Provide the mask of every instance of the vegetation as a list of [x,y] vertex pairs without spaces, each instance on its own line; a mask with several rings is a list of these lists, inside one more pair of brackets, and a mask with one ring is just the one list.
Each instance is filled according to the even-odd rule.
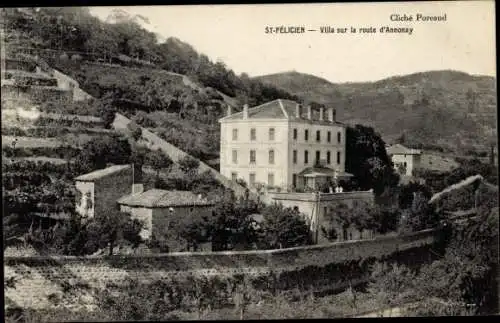
[[392,166],[392,163],[385,150],[385,144],[378,133],[375,132],[373,128],[357,124],[353,127],[348,127],[346,131],[346,163],[345,167],[347,172],[352,173],[355,177],[357,187],[363,190],[373,189],[376,196],[380,196],[388,190],[398,184],[399,179]]
[[461,72],[445,70],[425,72],[393,77],[373,82],[335,84],[315,76],[294,72],[289,72],[263,76],[256,79],[270,85],[278,87],[302,98],[306,101],[313,101],[336,108],[343,121],[371,125],[390,141],[396,141],[413,148],[451,152],[462,155],[471,150],[478,152],[488,150],[490,143],[496,144],[495,126],[496,102],[496,82],[494,77],[469,75]]
[[39,228],[29,232],[26,237],[26,241],[32,245],[42,253],[72,255],[78,256],[89,255],[105,248],[109,248],[109,255],[113,254],[114,247],[118,244],[129,244],[133,247],[137,247],[142,241],[139,234],[142,227],[142,223],[131,219],[129,213],[115,213],[111,212],[107,217],[94,218],[89,220],[83,219],[78,215],[73,213],[69,221],[45,229]]
[[498,185],[498,167],[484,163],[477,159],[472,159],[470,160],[462,160],[458,168],[456,168],[448,172],[443,172],[431,171],[420,169],[416,170],[415,176],[424,179],[427,186],[431,189],[432,193],[436,193],[451,185],[455,184],[471,176],[480,175],[488,182],[495,185]]

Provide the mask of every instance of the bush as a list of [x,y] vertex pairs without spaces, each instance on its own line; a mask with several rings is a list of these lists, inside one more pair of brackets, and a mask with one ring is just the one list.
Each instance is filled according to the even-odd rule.
[[186,155],[178,161],[178,164],[181,170],[186,173],[192,173],[198,170],[200,163],[197,159],[195,159],[188,155]]

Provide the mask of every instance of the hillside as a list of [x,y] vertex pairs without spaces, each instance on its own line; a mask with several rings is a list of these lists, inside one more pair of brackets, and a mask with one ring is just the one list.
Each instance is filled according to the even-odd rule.
[[478,147],[485,151],[489,140],[496,140],[496,78],[485,76],[475,76],[456,71],[432,71],[392,77],[374,82],[336,84],[318,77],[293,71],[256,77],[255,79],[267,84],[275,86],[307,100],[314,101],[336,107],[341,120],[350,123],[361,123],[374,126],[389,143],[397,139],[403,139],[407,145],[431,148],[441,147],[454,152],[465,152]]

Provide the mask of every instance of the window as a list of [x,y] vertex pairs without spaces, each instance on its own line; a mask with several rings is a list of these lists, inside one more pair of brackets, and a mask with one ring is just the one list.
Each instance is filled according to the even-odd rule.
[[296,164],[297,164],[297,150],[293,150],[293,163]]
[[298,134],[297,129],[293,129],[293,139],[296,140],[297,140],[297,136]]
[[237,140],[238,134],[238,129],[233,129],[232,132],[232,140]]
[[250,140],[256,140],[256,129],[254,128],[253,127],[250,131]]
[[316,141],[319,142],[320,142],[320,130],[317,130],[316,133]]
[[316,155],[315,158],[316,156],[315,163],[318,164],[319,164],[320,160],[320,151],[316,151]]
[[232,172],[231,175],[232,182],[233,181],[237,181],[237,173],[236,172]]
[[256,163],[256,151],[254,150],[250,150],[250,163]]
[[308,152],[306,149],[304,152],[304,164],[307,164],[308,162]]
[[274,186],[274,175],[273,173],[269,173],[268,176],[268,185],[270,186]]
[[250,173],[249,176],[249,184],[253,186],[254,184],[255,186],[256,177],[255,173]]
[[233,164],[237,164],[237,150],[232,150],[232,160]]
[[274,150],[269,150],[269,164],[274,164]]
[[338,143],[341,143],[341,132],[338,132],[337,135],[337,139]]
[[275,130],[274,128],[270,128],[269,131],[269,139],[270,141],[274,141],[275,139]]
[[339,152],[337,152],[337,164],[340,164],[341,157],[341,153]]
[[305,130],[305,135],[304,133],[305,138],[304,136],[306,142],[307,140],[308,142],[309,134],[308,130]]
[[331,131],[328,131],[327,134],[327,140],[330,144],[331,140]]
[[327,151],[327,164],[331,164],[331,155],[330,151]]
[[293,174],[292,177],[292,184],[295,188],[297,185],[297,174]]

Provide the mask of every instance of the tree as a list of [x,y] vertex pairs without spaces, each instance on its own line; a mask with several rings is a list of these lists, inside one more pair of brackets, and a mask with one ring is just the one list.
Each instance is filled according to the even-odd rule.
[[142,241],[140,234],[143,225],[137,219],[132,219],[130,213],[120,212],[110,212],[103,216],[99,217],[88,227],[91,235],[95,237],[98,236],[100,241],[104,242],[105,244],[109,246],[109,255],[112,255],[114,248],[118,243],[126,241],[132,244],[135,249]]
[[98,169],[102,169],[106,167],[108,163],[117,164],[127,164],[130,162],[131,150],[131,146],[126,138],[114,136],[101,136],[92,141],[87,142],[83,147],[80,153],[76,158],[78,166],[84,171],[92,171]]
[[265,247],[271,249],[286,248],[311,244],[311,239],[309,227],[301,214],[296,210],[289,208],[285,208],[279,204],[275,204],[264,207],[261,212],[264,218],[264,220],[261,226],[262,230],[261,235],[261,241]]
[[106,129],[110,129],[114,121],[117,110],[113,103],[112,104],[113,100],[110,96],[104,96],[106,97],[102,98],[100,103],[97,108],[98,112],[98,116],[103,120],[104,126]]
[[191,214],[188,216],[177,217],[176,222],[173,228],[178,233],[181,238],[185,239],[187,243],[187,247],[188,251],[197,251],[199,245],[205,242],[208,242],[210,238],[209,235],[211,223],[209,217],[203,217],[197,214]]
[[172,166],[173,162],[168,156],[159,149],[155,151],[150,151],[145,157],[145,165],[152,167],[156,172],[156,177],[159,178],[159,174],[162,169],[168,169]]
[[186,173],[192,175],[192,173],[196,172],[198,169],[200,162],[196,159],[195,159],[188,155],[185,156],[178,161],[178,164],[181,170]]
[[430,188],[423,184],[415,182],[411,182],[407,184],[400,186],[400,191],[398,195],[399,201],[399,207],[403,209],[409,208],[413,201],[415,194],[422,193],[425,198],[430,199],[432,195]]
[[[324,223],[322,224],[321,231],[324,237],[326,237],[329,241],[333,241],[339,239],[339,235],[343,235],[343,232],[349,228],[351,224],[351,220],[349,216],[349,207],[344,203],[340,203],[331,211],[326,213],[324,217]],[[342,230],[342,234],[337,232],[338,228]]]
[[399,179],[392,166],[392,162],[386,152],[385,144],[380,135],[375,132],[373,128],[357,124],[353,127],[348,127],[346,133],[346,171],[354,175],[359,185],[359,189],[366,190],[373,189],[375,194],[378,196],[382,194],[387,187],[395,187],[398,183]]
[[428,203],[429,199],[425,197],[423,193],[418,192],[413,199],[410,209],[405,210],[404,215],[403,223],[401,228],[403,232],[410,231],[418,231],[435,227],[438,225],[440,218],[439,214],[435,211],[433,206]]
[[248,249],[252,248],[257,238],[256,233],[252,225],[251,214],[257,212],[257,206],[252,200],[241,200],[237,201],[232,192],[226,192],[225,196],[216,207],[213,213],[210,229],[211,233],[212,247],[214,251],[220,250],[237,249]]

